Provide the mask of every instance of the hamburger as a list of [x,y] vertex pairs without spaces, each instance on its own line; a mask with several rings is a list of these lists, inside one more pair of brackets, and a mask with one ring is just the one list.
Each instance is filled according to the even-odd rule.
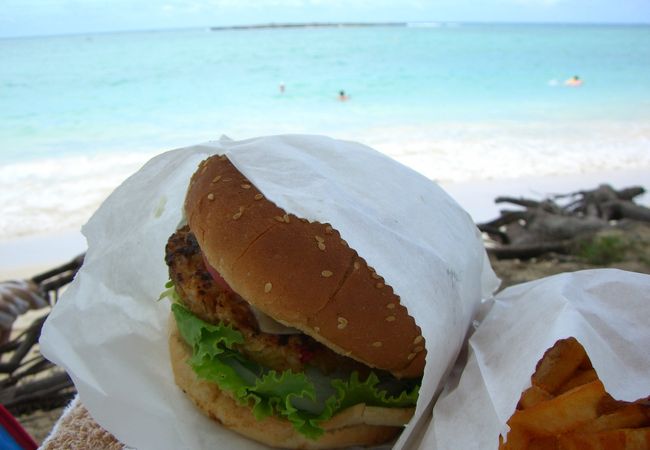
[[214,155],[201,163],[190,181],[184,204],[186,222],[169,239],[165,249],[170,281],[163,295],[173,299],[170,321],[169,348],[175,382],[204,414],[236,432],[270,446],[288,448],[330,448],[379,444],[393,439],[413,415],[427,353],[422,332],[387,282],[351,247],[331,224],[312,221],[290,214],[266,198],[225,156]]

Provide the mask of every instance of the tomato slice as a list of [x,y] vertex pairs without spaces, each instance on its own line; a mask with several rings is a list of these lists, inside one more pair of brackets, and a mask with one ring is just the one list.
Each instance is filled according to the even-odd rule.
[[211,266],[204,255],[202,255],[205,266],[207,270],[210,274],[216,283],[224,290],[233,294],[233,290],[219,273],[216,269]]
[[313,351],[304,346],[299,347],[300,357],[300,362],[302,363],[306,363],[313,359],[315,355]]

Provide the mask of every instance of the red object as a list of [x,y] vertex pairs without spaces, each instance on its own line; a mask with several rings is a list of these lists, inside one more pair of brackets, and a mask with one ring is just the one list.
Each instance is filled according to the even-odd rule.
[[0,405],[0,424],[15,441],[17,444],[25,450],[36,450],[38,446],[31,436],[27,433],[17,420],[13,416],[1,403]]
[[314,355],[315,357],[314,352],[310,350],[306,347],[302,346],[300,349],[300,362],[302,363],[306,363],[313,359]]
[[205,255],[201,255],[203,256],[203,260],[207,270],[218,285],[227,292],[234,292],[225,280],[219,273],[218,271],[209,264]]

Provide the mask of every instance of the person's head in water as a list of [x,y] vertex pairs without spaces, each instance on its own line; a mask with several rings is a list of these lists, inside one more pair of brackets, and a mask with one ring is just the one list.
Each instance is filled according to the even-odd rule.
[[565,81],[565,85],[571,87],[577,87],[582,85],[582,81],[578,75],[575,75],[569,79]]
[[341,101],[345,101],[349,99],[349,98],[348,94],[347,96],[344,90],[340,90],[339,93],[339,100]]

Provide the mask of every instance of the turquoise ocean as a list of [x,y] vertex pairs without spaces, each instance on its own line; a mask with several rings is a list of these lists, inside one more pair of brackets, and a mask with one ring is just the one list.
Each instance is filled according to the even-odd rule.
[[[155,153],[228,135],[234,139],[281,133],[314,133],[358,141],[374,147],[437,180],[454,181],[646,168],[650,169],[650,26],[461,24],[420,23],[402,26],[290,28],[230,30],[203,29],[0,39],[0,240],[68,225],[77,226],[116,185]],[[564,81],[577,74],[584,83],[579,87],[566,87]],[[337,100],[340,89],[350,96],[347,102]]]

